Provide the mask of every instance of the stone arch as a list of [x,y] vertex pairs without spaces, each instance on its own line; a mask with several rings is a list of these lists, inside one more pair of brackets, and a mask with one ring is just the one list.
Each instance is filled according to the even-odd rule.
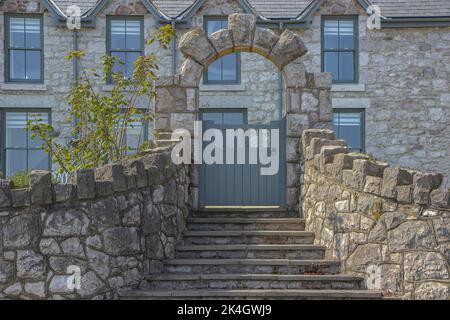
[[[288,29],[284,30],[282,34],[278,35],[270,29],[256,27],[256,16],[248,14],[233,14],[229,16],[227,29],[220,30],[208,36],[202,28],[194,29],[184,34],[179,43],[179,47],[184,56],[180,74],[161,79],[159,86],[155,109],[156,113],[155,128],[163,132],[183,128],[193,131],[194,121],[198,119],[199,107],[199,85],[204,72],[209,64],[223,56],[235,52],[247,52],[256,53],[268,59],[284,74],[284,106],[286,114],[286,138],[288,207],[293,208],[298,207],[301,185],[301,147],[300,138],[303,131],[310,128],[331,128],[332,113],[330,92],[331,86],[331,74],[325,73],[307,73],[302,63],[295,61],[307,53],[307,49],[299,35]],[[198,186],[198,181],[194,178],[192,195],[195,203],[195,190]]]
[[295,33],[287,29],[279,36],[273,31],[269,29],[256,27],[256,16],[248,14],[233,14],[229,16],[228,29],[220,30],[208,36],[203,29],[198,28],[188,32],[183,36],[180,42],[179,47],[185,58],[181,68],[180,79],[180,85],[187,87],[197,87],[205,68],[214,61],[225,55],[236,52],[247,52],[256,53],[268,59],[283,72],[287,86],[299,85],[302,79],[306,79],[304,75],[305,71],[302,64],[292,64],[292,62],[306,54],[307,49],[300,37]]

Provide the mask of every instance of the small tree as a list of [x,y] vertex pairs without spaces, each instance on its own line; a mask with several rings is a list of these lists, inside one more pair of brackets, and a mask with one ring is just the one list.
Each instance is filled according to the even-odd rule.
[[[68,98],[68,102],[72,107],[69,116],[66,121],[71,124],[75,118],[75,124],[71,131],[71,139],[66,145],[57,141],[54,127],[50,124],[45,123],[38,117],[28,122],[27,127],[33,138],[39,137],[46,152],[51,154],[53,162],[59,164],[58,173],[70,172],[81,168],[92,168],[127,158],[130,149],[126,144],[126,134],[128,128],[138,121],[147,122],[153,119],[152,108],[152,102],[156,94],[155,83],[157,79],[157,56],[153,53],[141,56],[135,61],[133,74],[132,78],[126,78],[121,71],[114,72],[115,65],[124,63],[113,57],[105,55],[102,59],[102,69],[100,73],[94,68],[86,69],[81,61],[85,54],[80,51],[70,51],[66,59],[77,59],[80,67],[80,76],[71,88]],[[167,49],[175,33],[169,24],[158,29],[146,43],[151,46],[157,40],[161,49]],[[112,82],[111,92],[105,93],[97,89],[95,84],[102,83],[108,80]],[[146,143],[139,138],[138,145],[140,149],[146,147]],[[142,125],[141,130],[146,126]]]

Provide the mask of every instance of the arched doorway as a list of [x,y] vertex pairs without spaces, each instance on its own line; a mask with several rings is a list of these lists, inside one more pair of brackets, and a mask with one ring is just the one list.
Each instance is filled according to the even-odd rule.
[[[278,186],[282,200],[276,203],[291,208],[297,207],[300,195],[301,172],[299,168],[301,157],[299,144],[302,130],[313,127],[329,127],[331,118],[331,104],[329,100],[329,92],[331,85],[331,78],[324,74],[306,74],[303,64],[296,61],[308,51],[299,36],[290,30],[284,30],[281,35],[277,35],[273,30],[256,27],[256,17],[248,14],[234,14],[229,16],[228,28],[220,30],[208,36],[203,29],[195,29],[186,33],[181,40],[179,46],[185,58],[179,75],[165,79],[158,98],[160,102],[156,104],[156,128],[165,131],[172,131],[176,129],[184,128],[194,132],[194,121],[201,119],[199,104],[199,86],[203,73],[212,62],[228,54],[238,52],[249,52],[256,53],[268,59],[281,71],[284,81],[284,89],[283,94],[285,122],[277,124],[280,130],[285,125],[281,138],[286,147],[281,154],[286,155],[284,159],[279,159],[287,166],[284,174],[285,182]],[[196,167],[197,173],[193,175],[192,187],[193,206],[204,205],[200,199],[201,181],[199,167]],[[313,95],[314,99],[306,99],[303,103],[301,97],[305,94]],[[317,104],[310,106],[301,105],[316,100]],[[325,99],[318,99],[322,95]]]

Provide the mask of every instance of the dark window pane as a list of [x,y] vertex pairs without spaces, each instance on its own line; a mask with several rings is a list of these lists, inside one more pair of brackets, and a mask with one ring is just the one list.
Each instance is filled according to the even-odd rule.
[[28,155],[28,171],[40,169],[47,170],[49,169],[49,157],[47,153],[43,150],[29,150]]
[[339,55],[339,66],[340,64],[339,73],[339,80],[348,81],[353,81],[354,79],[354,53],[352,52],[340,52]]
[[26,78],[25,71],[25,51],[21,50],[11,50],[10,53],[10,78],[13,79],[24,79]]
[[325,20],[324,25],[324,48],[325,50],[330,49],[338,49],[339,47],[339,22],[336,20]]
[[9,27],[10,47],[13,48],[21,48],[25,47],[25,43],[24,18],[20,18],[12,17],[9,20]]
[[126,49],[129,50],[141,50],[141,23],[140,21],[132,20],[127,20],[126,23]]
[[235,125],[245,124],[244,123],[244,115],[242,112],[238,113],[230,112],[225,112],[223,115],[223,119],[224,124]]
[[[48,124],[49,122],[49,117],[48,113],[29,113],[28,116],[28,120],[33,122],[31,123],[44,123]],[[40,148],[42,147],[42,143],[41,139],[37,136],[35,138],[31,138],[31,134],[29,132],[28,134],[28,147],[31,148]]]
[[115,73],[122,72],[122,73],[125,77],[126,73],[126,69],[125,65],[126,57],[126,53],[124,52],[113,52],[112,55],[113,56],[118,58],[116,63],[113,66],[112,71]]
[[216,124],[223,124],[223,118],[222,113],[218,112],[217,113],[213,112],[204,112],[202,116],[203,121],[213,121],[215,125]]
[[208,66],[208,81],[218,81],[222,80],[222,60],[220,59],[215,61]]
[[340,20],[339,25],[340,44],[339,47],[341,49],[354,49],[354,22],[352,21],[341,21]]
[[339,53],[335,52],[325,52],[324,55],[324,72],[331,72],[333,75],[333,80],[338,80],[339,78],[339,72],[338,59]]
[[34,18],[26,18],[25,21],[26,42],[25,44],[27,48],[34,49],[40,49],[41,47],[41,24],[40,19]]
[[5,116],[6,128],[6,148],[27,148],[27,133],[25,129],[26,127],[27,116],[26,113],[17,113],[7,112]]
[[33,80],[39,80],[41,77],[41,52],[39,51],[27,51],[26,54],[26,79]]
[[345,139],[349,145],[350,149],[357,151],[362,151],[362,137],[363,133],[362,114],[360,113],[335,113],[333,120],[333,125],[337,134],[339,139]]
[[6,176],[9,177],[14,175],[15,173],[20,172],[26,172],[27,170],[27,151],[25,150],[6,150]]
[[132,78],[133,74],[134,67],[134,63],[138,58],[140,55],[140,53],[138,52],[127,52],[126,57],[126,71],[127,69],[126,77],[128,78]]
[[237,54],[233,53],[235,54],[230,54],[223,57],[220,59],[223,59],[223,71],[222,69],[223,76],[222,80],[228,81],[232,81],[237,80],[237,72],[236,68],[237,62]]
[[122,50],[126,48],[126,36],[125,38],[126,30],[126,24],[125,20],[111,20],[111,45],[110,45],[112,50]]

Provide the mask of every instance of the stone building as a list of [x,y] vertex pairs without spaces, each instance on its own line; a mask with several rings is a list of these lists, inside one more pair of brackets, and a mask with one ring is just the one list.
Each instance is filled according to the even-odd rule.
[[[79,1],[75,9],[70,1],[1,1],[2,71],[5,76],[0,84],[1,136],[1,163],[7,177],[20,170],[52,169],[49,159],[23,129],[25,122],[36,114],[56,125],[61,141],[70,139],[71,124],[64,121],[70,107],[65,98],[80,66],[64,61],[65,52],[75,48],[86,52],[85,67],[99,67],[102,55],[109,53],[122,57],[124,74],[129,74],[133,60],[142,53],[157,49],[144,46],[143,39],[160,25],[171,23],[177,35],[171,49],[158,51],[162,67],[154,107],[155,123],[143,124],[149,140],[153,129],[160,130],[156,148],[134,158],[92,169],[75,170],[69,183],[55,183],[48,170],[32,170],[28,188],[16,188],[12,182],[0,178],[0,299],[183,299],[187,298],[258,299],[448,299],[450,273],[449,260],[449,219],[450,207],[448,138],[449,102],[449,4],[442,0],[426,1],[357,1],[345,0],[305,1],[208,0],[188,1]],[[198,118],[206,129],[254,129],[279,161],[275,175],[258,174],[258,170],[266,169],[261,160],[263,147],[248,140],[249,150],[257,149],[259,162],[219,166],[203,164],[176,165],[172,158],[174,145],[169,133],[181,127],[192,131]],[[81,30],[68,30],[66,12],[72,12],[81,10]],[[272,144],[276,137],[264,138],[262,130],[277,129],[282,148]],[[111,84],[97,82],[95,90],[110,92]],[[127,138],[136,137],[136,130],[130,128]]]
[[[137,39],[146,38],[158,25],[172,23],[177,35],[172,49],[159,51],[162,77],[180,73],[183,60],[178,44],[184,33],[197,27],[204,28],[209,34],[226,26],[226,17],[233,13],[251,13],[257,15],[257,25],[267,27],[279,34],[288,29],[298,34],[309,51],[297,60],[310,73],[333,72],[333,84],[330,94],[317,95],[306,93],[301,98],[286,91],[281,74],[272,62],[255,53],[232,53],[214,62],[202,78],[198,97],[189,95],[186,99],[197,99],[200,111],[206,113],[214,109],[212,117],[225,113],[234,112],[249,124],[268,123],[282,118],[286,115],[288,103],[312,111],[331,99],[333,111],[321,119],[313,119],[304,127],[324,127],[332,121],[338,136],[347,140],[351,148],[397,164],[421,170],[450,173],[449,116],[450,29],[447,17],[450,12],[450,4],[445,0],[421,1],[370,1],[381,8],[381,29],[367,27],[369,1],[346,0],[300,1],[213,0],[197,1],[87,1],[33,1],[6,0],[0,2],[0,59],[6,63],[0,65],[0,105],[2,124],[0,169],[7,177],[18,171],[52,168],[49,158],[23,134],[17,136],[17,142],[10,138],[18,132],[23,133],[22,126],[37,110],[56,126],[62,141],[70,139],[71,124],[65,122],[69,107],[66,97],[78,71],[77,66],[63,59],[70,49],[86,51],[85,67],[99,67],[101,58],[105,53],[128,55],[125,62],[130,66],[137,55],[157,49],[144,46]],[[288,188],[300,185],[300,165],[287,156]],[[69,30],[65,24],[71,5],[78,5],[81,11],[81,30]],[[126,34],[133,48],[120,48],[120,37]],[[98,83],[98,89],[107,92],[112,87],[106,83]],[[116,38],[118,48],[112,48],[107,39]],[[297,146],[297,142],[287,138],[288,148]],[[150,122],[148,136],[151,140],[154,125]],[[450,182],[445,177],[443,187],[450,187]],[[130,130],[129,135],[136,135],[136,130]]]

